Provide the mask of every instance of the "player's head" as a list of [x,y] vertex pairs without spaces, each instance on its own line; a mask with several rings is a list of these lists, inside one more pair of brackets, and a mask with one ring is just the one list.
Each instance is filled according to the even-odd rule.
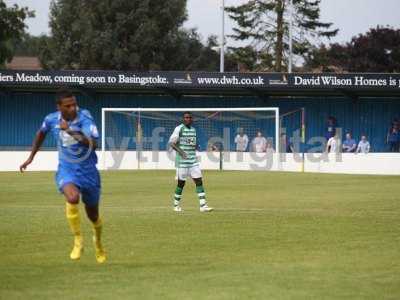
[[187,111],[183,113],[183,121],[184,125],[188,126],[192,125],[193,121],[193,117],[191,112]]
[[78,108],[76,99],[71,91],[67,89],[61,89],[57,91],[56,96],[57,109],[61,112],[63,118],[67,120],[72,120],[76,118]]
[[258,136],[256,137],[262,137],[262,132],[261,131],[257,131],[256,135]]

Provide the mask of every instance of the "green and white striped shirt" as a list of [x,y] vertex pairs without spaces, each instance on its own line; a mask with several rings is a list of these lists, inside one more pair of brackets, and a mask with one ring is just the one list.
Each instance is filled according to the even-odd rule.
[[180,148],[187,154],[187,159],[185,159],[178,153],[176,153],[176,158],[175,163],[177,168],[189,168],[195,166],[199,164],[196,157],[197,139],[195,127],[191,126],[190,128],[182,124],[177,126],[169,139],[169,143],[175,143]]

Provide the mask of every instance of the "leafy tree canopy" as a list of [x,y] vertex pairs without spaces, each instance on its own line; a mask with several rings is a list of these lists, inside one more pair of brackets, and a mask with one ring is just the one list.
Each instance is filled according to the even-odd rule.
[[20,7],[16,5],[8,7],[3,0],[0,0],[0,66],[4,68],[4,63],[11,60],[14,54],[14,48],[15,42],[21,39],[25,31],[25,19],[30,17],[34,17],[34,12],[29,10],[27,7]]

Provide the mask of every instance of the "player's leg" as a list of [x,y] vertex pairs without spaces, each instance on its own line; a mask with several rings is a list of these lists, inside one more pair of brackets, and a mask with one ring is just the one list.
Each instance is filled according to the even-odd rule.
[[105,262],[106,258],[106,254],[104,248],[102,244],[102,235],[103,223],[99,213],[100,186],[86,186],[81,189],[82,195],[82,200],[84,203],[87,216],[91,222],[93,227],[93,239],[95,250],[95,254],[97,262],[101,263]]
[[185,183],[185,181],[181,180],[178,179],[177,185],[175,189],[174,200],[174,210],[177,212],[181,212],[182,210],[181,205],[180,207],[180,202],[182,198],[182,194]]
[[87,215],[90,221],[92,222],[94,236],[93,234],[93,240],[95,248],[96,254],[96,258],[97,262],[102,263],[106,260],[106,256],[104,248],[102,244],[102,232],[103,224],[102,220],[99,215],[99,205],[91,206],[85,204],[85,207]]
[[79,206],[78,208],[80,192],[77,186],[72,183],[68,183],[62,187],[62,191],[66,199],[66,215],[71,231],[74,236],[74,245],[72,250],[70,254],[71,259],[75,260],[80,258],[83,250],[83,239],[81,233],[80,225]]
[[190,169],[190,175],[192,178],[196,186],[196,192],[199,200],[200,210],[202,212],[209,212],[213,210],[213,208],[209,207],[207,204],[205,191],[203,185],[202,176],[201,171],[199,166],[195,166],[191,168]]
[[182,209],[180,204],[181,202],[182,197],[183,189],[184,188],[187,176],[187,168],[177,168],[176,177],[177,181],[177,185],[175,189],[173,204],[174,206],[174,211],[178,212],[182,212]]

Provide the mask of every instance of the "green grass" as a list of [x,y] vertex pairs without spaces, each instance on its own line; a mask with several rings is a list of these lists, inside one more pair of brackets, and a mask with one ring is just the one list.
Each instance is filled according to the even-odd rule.
[[170,208],[174,182],[174,171],[141,171],[136,172],[108,172],[103,174],[102,212],[105,223],[104,240],[108,255],[107,264],[99,265],[95,262],[94,251],[90,241],[90,223],[83,217],[82,226],[86,240],[86,251],[79,262],[70,261],[68,257],[72,241],[64,215],[64,204],[62,196],[56,193],[52,173],[0,173],[0,299],[238,299],[400,299],[400,177],[242,172],[205,172],[205,186],[210,205],[217,209],[211,214],[202,214],[198,211],[193,184],[188,184],[184,192],[183,214],[176,215]]

